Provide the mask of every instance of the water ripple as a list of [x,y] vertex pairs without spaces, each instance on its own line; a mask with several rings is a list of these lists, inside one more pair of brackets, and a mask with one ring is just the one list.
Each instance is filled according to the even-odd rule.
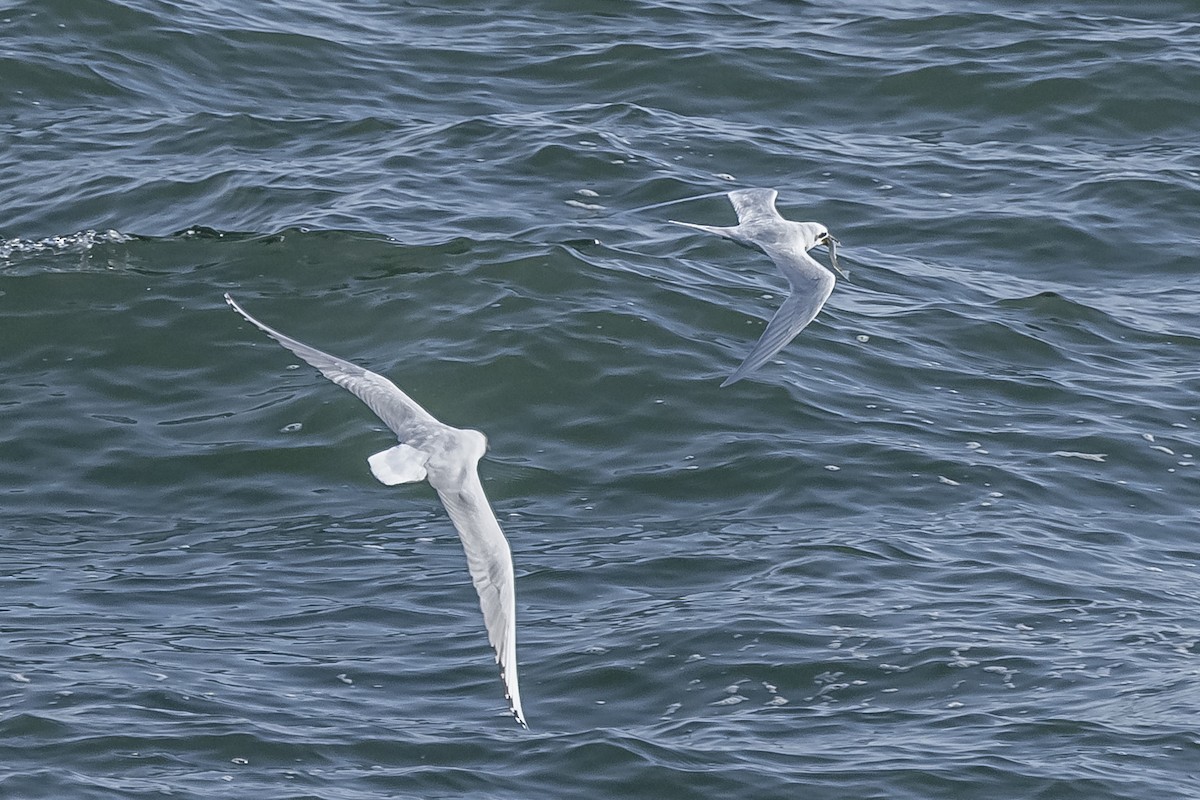
[[[0,351],[1,554],[0,795],[35,798],[288,793],[314,797],[625,797],[1194,797],[1197,615],[1195,509],[1200,506],[1195,254],[1197,26],[1171,5],[1034,8],[691,3],[501,4],[491,13],[358,2],[248,5],[53,0],[0,13],[0,137],[10,157],[0,166]],[[387,375],[448,422],[485,430],[492,446],[480,472],[514,552],[529,733],[507,721],[455,533],[428,487],[380,488],[364,465],[391,437],[359,403],[245,327],[220,300],[226,290],[285,331]],[[851,271],[815,322],[750,381],[719,390],[780,302],[786,284],[762,254],[678,234],[667,219],[732,223],[726,189],[773,185],[786,216],[828,224]]]

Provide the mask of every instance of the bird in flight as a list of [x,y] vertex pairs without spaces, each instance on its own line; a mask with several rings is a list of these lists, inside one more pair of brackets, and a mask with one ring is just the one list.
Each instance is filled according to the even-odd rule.
[[243,317],[334,382],[358,397],[395,433],[401,443],[367,458],[373,475],[386,485],[427,480],[437,493],[459,535],[467,560],[468,568],[479,599],[488,638],[494,650],[511,713],[522,727],[527,727],[522,707],[517,675],[514,574],[510,548],[485,495],[476,468],[488,445],[485,435],[477,431],[456,428],[442,424],[385,377],[311,347],[281,333],[252,317],[226,292],[225,301]]
[[777,311],[761,337],[737,369],[722,383],[722,387],[735,383],[769,360],[814,319],[832,292],[835,282],[835,274],[811,257],[807,252],[816,245],[828,246],[833,269],[848,277],[838,264],[836,254],[837,240],[832,237],[825,226],[814,222],[795,222],[784,219],[774,207],[778,192],[771,189],[744,189],[727,192],[738,217],[738,225],[730,227],[711,226],[669,220],[675,224],[720,236],[764,253],[771,258],[790,284],[791,293]]

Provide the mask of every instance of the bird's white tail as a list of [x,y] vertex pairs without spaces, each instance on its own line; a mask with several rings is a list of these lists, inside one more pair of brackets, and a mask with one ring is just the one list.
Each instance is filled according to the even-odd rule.
[[732,234],[735,229],[730,227],[710,226],[673,220],[668,220],[670,223],[690,228],[725,238],[732,239]]
[[426,478],[425,462],[429,459],[427,454],[406,444],[401,444],[370,456],[368,460],[371,471],[378,480],[389,486],[409,482],[417,482]]

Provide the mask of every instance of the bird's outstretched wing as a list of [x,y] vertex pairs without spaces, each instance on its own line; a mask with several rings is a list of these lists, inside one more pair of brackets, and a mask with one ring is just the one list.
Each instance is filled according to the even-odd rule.
[[810,293],[818,291],[827,283],[831,292],[836,279],[831,271],[818,262],[801,247],[790,243],[783,244],[771,243],[761,247],[761,251],[771,258],[779,271],[788,281],[793,292]]
[[728,197],[737,214],[740,226],[759,222],[778,221],[783,219],[775,207],[775,201],[778,195],[777,191],[773,189],[752,188],[748,189],[735,190],[728,193]]
[[768,361],[807,326],[816,316],[832,292],[835,280],[829,271],[820,268],[820,275],[814,275],[811,281],[800,283],[792,279],[793,293],[785,300],[769,323],[762,336],[736,370],[722,383],[722,387],[735,383]]
[[521,703],[516,659],[515,582],[510,548],[485,495],[476,470],[473,464],[453,477],[430,475],[429,480],[436,490],[461,539],[473,583],[478,595],[489,640],[496,653],[496,659],[512,714],[522,726],[527,727]]
[[300,342],[266,325],[246,312],[227,292],[224,296],[227,303],[249,322],[260,329],[303,360],[320,371],[327,378],[351,392],[361,400],[403,441],[419,436],[443,425],[389,380],[380,375]]

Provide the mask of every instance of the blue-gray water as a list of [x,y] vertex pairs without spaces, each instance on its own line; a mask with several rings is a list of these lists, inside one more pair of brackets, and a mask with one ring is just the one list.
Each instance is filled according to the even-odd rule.
[[[469,10],[372,1],[28,0],[0,6],[0,798],[913,798],[1188,799],[1200,796],[1200,280],[1196,230],[1200,212],[1200,13],[1194,3],[521,2]],[[480,471],[516,559],[521,676],[530,732],[509,719],[459,543],[429,486],[381,487],[364,460],[394,441],[365,407],[239,319],[220,299],[225,290],[284,332],[385,373],[445,422],[485,430],[492,448]],[[667,224],[669,218],[728,225],[733,211],[721,197],[640,212],[644,205],[743,186],[777,187],[785,216],[828,224],[850,271],[814,324],[751,379],[719,390],[781,300],[784,282],[765,256]]]

